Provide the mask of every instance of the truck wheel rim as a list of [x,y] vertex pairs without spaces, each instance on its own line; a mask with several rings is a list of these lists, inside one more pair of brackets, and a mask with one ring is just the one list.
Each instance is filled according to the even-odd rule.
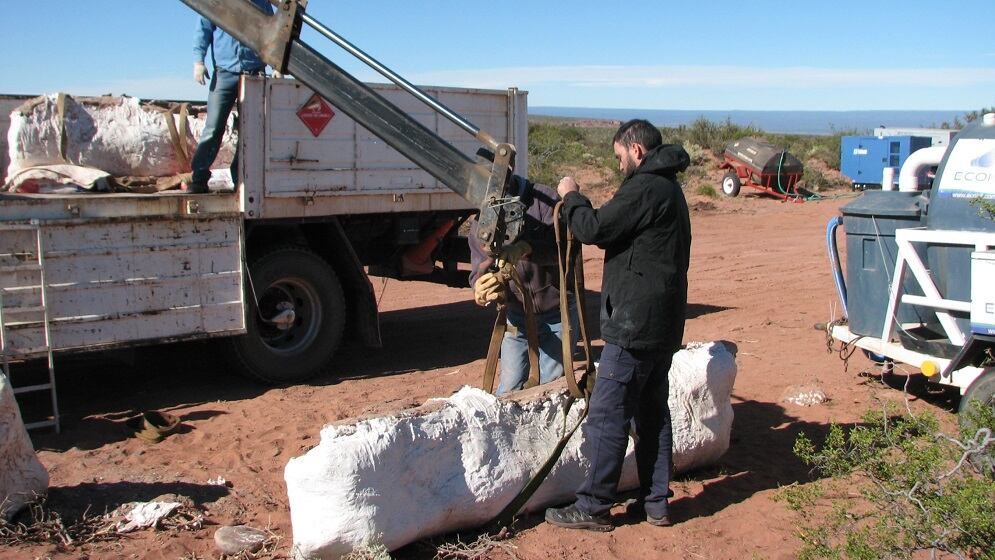
[[733,184],[733,180],[730,178],[726,178],[722,184],[723,191],[727,194],[732,193],[734,185]]
[[[259,298],[258,313],[255,319],[261,340],[273,351],[282,354],[292,354],[307,348],[315,341],[322,322],[320,301],[315,291],[309,284],[298,279],[281,279],[271,284]],[[282,329],[265,319],[273,317],[288,309],[292,309],[295,316],[293,324],[288,328]]]

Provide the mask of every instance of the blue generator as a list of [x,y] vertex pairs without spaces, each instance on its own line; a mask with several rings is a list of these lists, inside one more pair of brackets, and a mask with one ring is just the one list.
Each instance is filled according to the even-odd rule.
[[[932,142],[931,138],[922,136],[844,136],[841,140],[841,172],[853,182],[854,188],[881,188],[884,167],[895,167],[895,176],[897,180],[899,170],[910,154],[920,149],[931,146]],[[920,187],[928,187],[928,180],[924,175],[920,180]]]

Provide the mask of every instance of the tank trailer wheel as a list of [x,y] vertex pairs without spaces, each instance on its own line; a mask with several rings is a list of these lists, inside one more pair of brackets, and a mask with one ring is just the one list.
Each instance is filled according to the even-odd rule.
[[[989,419],[995,418],[995,369],[988,369],[973,382],[962,397],[958,409],[959,422],[963,432],[967,433],[972,438],[980,427],[978,415],[974,410],[973,402],[979,402],[983,406],[981,414]],[[968,459],[981,471],[991,477],[995,477],[995,450],[990,446],[985,453],[973,455]],[[989,429],[994,427],[988,424]]]
[[722,177],[721,189],[724,194],[729,197],[734,197],[738,196],[741,187],[741,183],[740,179],[735,171],[729,171]]
[[245,292],[247,300],[246,335],[231,338],[232,351],[243,367],[240,372],[267,383],[276,384],[299,382],[319,374],[330,362],[340,343],[345,325],[346,307],[340,282],[331,266],[315,253],[300,247],[280,247],[251,262],[251,286],[248,278]]

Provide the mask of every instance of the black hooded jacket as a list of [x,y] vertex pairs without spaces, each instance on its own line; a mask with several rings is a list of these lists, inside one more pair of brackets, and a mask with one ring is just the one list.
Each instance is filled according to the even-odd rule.
[[625,179],[611,200],[598,209],[593,209],[589,200],[577,193],[569,193],[564,200],[564,212],[576,238],[583,243],[597,245],[605,250],[604,272],[601,299],[601,332],[603,340],[627,349],[676,351],[682,343],[687,299],[687,274],[690,256],[691,230],[687,203],[675,175],[689,166],[690,158],[681,145],[662,145],[648,152],[638,168]]

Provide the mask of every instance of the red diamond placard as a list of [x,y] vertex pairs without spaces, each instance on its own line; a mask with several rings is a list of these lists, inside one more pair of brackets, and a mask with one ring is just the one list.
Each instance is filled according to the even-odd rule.
[[334,111],[331,107],[322,97],[315,93],[308,100],[296,113],[300,119],[311,132],[317,138],[335,115]]

